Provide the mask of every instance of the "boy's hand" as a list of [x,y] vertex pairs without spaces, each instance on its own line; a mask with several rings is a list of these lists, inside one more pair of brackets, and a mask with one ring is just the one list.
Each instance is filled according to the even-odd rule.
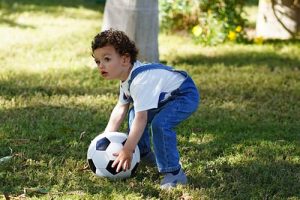
[[112,167],[112,168],[116,168],[114,167],[117,166],[116,172],[119,172],[122,168],[124,172],[125,171],[131,167],[131,163],[133,155],[133,152],[124,148],[122,150],[117,153],[112,154],[115,156],[117,156],[116,160],[113,162]]

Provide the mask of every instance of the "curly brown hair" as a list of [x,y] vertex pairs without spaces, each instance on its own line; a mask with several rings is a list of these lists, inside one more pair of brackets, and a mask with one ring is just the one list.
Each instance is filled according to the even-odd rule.
[[132,40],[130,40],[128,36],[122,31],[111,29],[102,32],[96,35],[93,40],[91,46],[93,52],[98,48],[102,48],[102,47],[110,45],[114,47],[117,52],[121,55],[129,54],[131,60],[131,64],[135,64],[133,63],[137,61],[138,50],[135,44]]

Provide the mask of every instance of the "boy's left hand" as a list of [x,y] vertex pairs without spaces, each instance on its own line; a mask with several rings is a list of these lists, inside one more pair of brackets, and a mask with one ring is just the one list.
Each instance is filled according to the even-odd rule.
[[116,168],[114,167],[117,166],[116,172],[119,172],[122,168],[124,172],[125,171],[131,167],[131,163],[133,155],[133,152],[130,151],[124,148],[122,150],[117,153],[112,154],[117,157],[113,163],[112,166],[112,168]]

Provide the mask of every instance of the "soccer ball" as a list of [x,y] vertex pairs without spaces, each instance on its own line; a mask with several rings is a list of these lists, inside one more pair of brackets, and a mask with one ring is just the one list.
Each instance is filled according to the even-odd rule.
[[125,171],[121,170],[118,172],[116,172],[117,165],[115,168],[112,168],[112,164],[116,158],[116,156],[113,156],[113,153],[116,153],[122,149],[127,139],[127,135],[125,133],[115,132],[105,132],[95,137],[91,142],[88,149],[87,156],[88,163],[91,170],[98,176],[103,177],[107,177],[111,179],[119,179],[127,178],[133,175],[136,171],[140,161],[140,152],[138,146],[136,146],[133,156],[130,169]]

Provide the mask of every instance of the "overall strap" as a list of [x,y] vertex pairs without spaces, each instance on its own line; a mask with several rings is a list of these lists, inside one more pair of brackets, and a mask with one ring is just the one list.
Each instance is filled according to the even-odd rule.
[[140,73],[148,70],[157,69],[162,69],[170,71],[174,71],[174,69],[172,67],[163,65],[158,63],[152,63],[144,65],[140,67],[139,67],[136,69],[131,73],[131,76],[128,82],[128,88],[130,92],[130,86],[134,78]]

